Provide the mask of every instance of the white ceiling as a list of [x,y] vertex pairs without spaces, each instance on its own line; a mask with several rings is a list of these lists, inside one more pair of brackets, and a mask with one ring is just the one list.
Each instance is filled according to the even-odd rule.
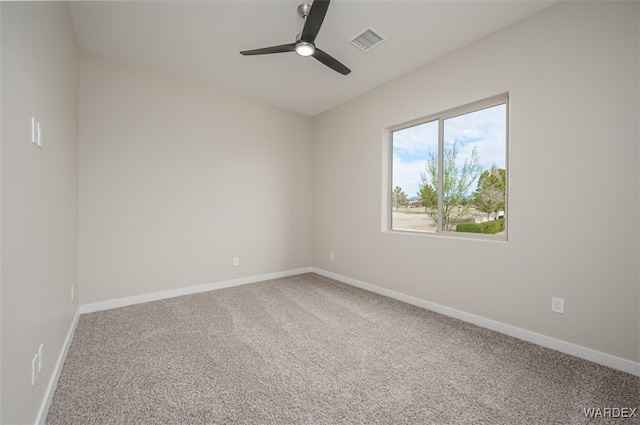
[[[292,52],[260,56],[241,56],[240,51],[294,42],[303,22],[296,12],[297,6],[304,0],[241,0],[177,1],[85,1],[69,2],[80,50],[127,63],[134,64],[201,81],[302,114],[313,116],[435,60],[453,51],[542,10],[557,1],[526,0],[472,1],[332,0],[316,42],[317,46],[343,63],[353,71],[345,77],[312,58],[301,57]],[[383,43],[366,53],[347,42],[366,27],[371,27],[387,38]]]

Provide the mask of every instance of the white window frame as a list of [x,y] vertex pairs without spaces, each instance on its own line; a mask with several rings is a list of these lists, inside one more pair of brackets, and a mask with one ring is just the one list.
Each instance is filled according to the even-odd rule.
[[[382,216],[382,231],[398,234],[404,234],[431,237],[442,237],[466,239],[475,239],[506,242],[508,238],[509,216],[509,188],[510,184],[509,171],[509,93],[504,93],[409,121],[383,129],[383,147]],[[445,120],[502,104],[506,104],[505,165],[506,176],[505,193],[505,231],[499,234],[494,235],[460,232],[444,230],[442,220],[438,220],[438,227],[435,232],[412,230],[392,229],[392,201],[391,196],[393,189],[393,132],[438,120],[438,210],[440,214],[443,210],[443,198],[442,193],[444,149],[444,133],[443,128]]]

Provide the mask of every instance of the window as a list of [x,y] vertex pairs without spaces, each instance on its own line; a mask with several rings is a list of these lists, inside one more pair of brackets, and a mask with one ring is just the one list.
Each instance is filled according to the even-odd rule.
[[494,239],[506,240],[508,106],[508,96],[505,94],[450,110],[389,129],[391,172],[385,189],[390,195],[390,204],[384,217],[390,225],[391,230],[456,235],[482,234]]

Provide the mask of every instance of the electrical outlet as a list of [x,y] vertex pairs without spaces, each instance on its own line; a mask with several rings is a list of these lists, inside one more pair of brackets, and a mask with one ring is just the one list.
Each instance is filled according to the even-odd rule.
[[331,252],[330,255],[330,260],[335,260],[335,256],[334,252]]
[[552,297],[552,308],[551,306],[552,312],[560,313],[563,314],[564,312],[564,299],[560,298]]
[[233,257],[233,264],[234,266],[238,266],[239,264],[239,257]]

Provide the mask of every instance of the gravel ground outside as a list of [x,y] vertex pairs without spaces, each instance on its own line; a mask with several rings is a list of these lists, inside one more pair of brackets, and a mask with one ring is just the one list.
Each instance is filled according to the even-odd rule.
[[[392,228],[396,230],[432,231],[432,232],[436,231],[436,225],[434,220],[430,216],[425,213],[424,207],[416,208],[412,208],[407,213],[407,209],[402,207],[397,210],[399,211],[392,210]],[[486,216],[486,214],[479,211],[472,207],[462,218],[467,218],[471,219],[475,216]]]

